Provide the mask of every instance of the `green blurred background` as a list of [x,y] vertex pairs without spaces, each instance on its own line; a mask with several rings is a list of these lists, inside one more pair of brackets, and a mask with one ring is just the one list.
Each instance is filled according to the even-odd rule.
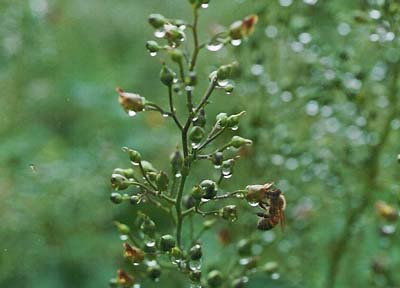
[[[200,83],[198,92],[205,88],[207,75],[216,67],[236,59],[241,63],[236,92],[229,96],[217,91],[208,113],[210,125],[218,112],[236,113],[247,109],[247,115],[239,130],[240,134],[254,140],[254,144],[235,168],[235,176],[221,186],[226,191],[252,184],[273,181],[283,190],[288,201],[286,233],[256,231],[254,210],[243,204],[238,223],[219,225],[204,236],[208,253],[222,250],[222,257],[213,259],[216,264],[234,254],[234,242],[249,235],[261,243],[260,264],[275,260],[279,265],[279,276],[257,275],[248,283],[247,287],[330,287],[333,278],[337,287],[400,287],[400,278],[396,271],[400,265],[399,234],[395,222],[389,222],[377,215],[373,204],[382,199],[397,209],[399,202],[398,136],[400,125],[398,85],[399,67],[399,6],[396,1],[374,0],[345,1],[287,0],[262,1],[258,0],[214,0],[200,15],[201,39],[209,37],[218,25],[225,26],[251,13],[259,14],[260,20],[254,36],[239,47],[226,47],[218,53],[202,52],[199,64]],[[150,57],[144,46],[146,41],[154,38],[146,16],[157,11],[171,18],[191,19],[190,7],[185,0],[154,1],[34,0],[25,1],[1,0],[0,5],[0,170],[0,287],[106,287],[108,280],[123,263],[120,240],[112,222],[117,219],[132,224],[134,215],[129,205],[114,206],[108,199],[110,191],[109,177],[113,168],[130,165],[120,147],[127,146],[137,149],[158,167],[168,170],[168,157],[180,140],[172,123],[151,111],[130,119],[119,106],[115,89],[117,85],[166,106],[167,98],[158,78],[161,61],[159,57]],[[199,166],[191,183],[215,176],[209,168]],[[222,231],[228,231],[233,243],[223,245],[218,239]],[[162,214],[153,216],[161,222]]]

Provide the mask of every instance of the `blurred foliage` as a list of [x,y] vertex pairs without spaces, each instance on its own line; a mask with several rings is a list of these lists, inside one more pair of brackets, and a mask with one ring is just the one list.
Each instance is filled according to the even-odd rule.
[[[397,209],[399,204],[398,132],[400,127],[398,82],[400,53],[399,28],[400,7],[397,1],[381,0],[318,0],[248,0],[234,1],[214,1],[201,16],[203,38],[249,13],[258,13],[260,20],[253,39],[237,49],[225,49],[218,55],[208,52],[199,65],[206,74],[214,69],[210,63],[221,64],[236,58],[241,64],[237,91],[231,95],[214,94],[214,109],[208,117],[214,118],[228,100],[231,104],[227,113],[235,113],[249,107],[245,122],[240,128],[244,137],[253,139],[255,144],[238,163],[233,183],[225,181],[223,189],[273,181],[283,190],[287,199],[287,228],[284,235],[278,230],[261,232],[254,229],[257,219],[245,205],[239,212],[239,226],[220,225],[205,234],[204,251],[220,267],[228,270],[227,257],[235,263],[235,243],[244,237],[256,240],[255,253],[260,253],[260,263],[278,262],[278,272],[254,276],[247,287],[334,287],[372,287],[399,287],[400,279],[396,270],[400,265],[398,224],[387,217],[375,203],[380,200]],[[142,114],[131,121],[120,108],[114,90],[117,85],[165,104],[168,99],[158,82],[159,60],[149,57],[143,45],[153,31],[145,25],[148,15],[156,10],[170,17],[190,15],[186,1],[119,1],[37,0],[23,1],[1,0],[0,5],[0,199],[3,206],[0,212],[0,287],[104,287],[122,261],[122,249],[112,220],[121,219],[133,224],[133,208],[115,209],[109,199],[109,177],[111,170],[127,160],[119,148],[123,146],[135,147],[157,166],[161,166],[179,141],[171,135],[172,124],[155,113]],[[196,171],[200,179],[208,167],[199,166]],[[154,215],[157,225],[163,226],[163,215]]]

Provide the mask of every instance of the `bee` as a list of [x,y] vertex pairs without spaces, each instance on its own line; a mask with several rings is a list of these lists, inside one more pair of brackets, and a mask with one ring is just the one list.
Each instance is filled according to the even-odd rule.
[[247,196],[247,200],[251,203],[255,203],[266,212],[257,213],[257,216],[260,217],[256,227],[260,230],[270,230],[280,223],[282,231],[284,231],[285,225],[285,221],[284,212],[286,205],[286,201],[280,189],[272,189],[273,183],[268,183],[264,185],[252,185],[247,187],[248,192]]

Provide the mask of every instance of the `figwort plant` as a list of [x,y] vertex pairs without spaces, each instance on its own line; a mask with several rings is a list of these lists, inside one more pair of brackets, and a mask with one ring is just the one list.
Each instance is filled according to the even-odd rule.
[[[147,41],[146,47],[152,57],[163,52],[171,64],[163,63],[160,74],[160,81],[165,86],[169,101],[169,108],[165,109],[141,96],[118,88],[119,102],[130,117],[148,110],[160,112],[163,116],[174,120],[182,141],[170,157],[171,175],[166,172],[155,169],[151,163],[143,159],[139,152],[127,147],[123,147],[133,167],[125,169],[115,168],[111,177],[111,184],[116,191],[110,194],[110,198],[113,203],[129,202],[134,205],[146,202],[167,213],[174,224],[173,229],[169,234],[161,235],[157,231],[155,222],[143,212],[138,212],[135,228],[118,222],[116,224],[123,241],[124,257],[134,264],[130,271],[119,269],[116,277],[110,280],[111,287],[138,287],[145,277],[157,281],[165,269],[175,269],[185,274],[193,287],[215,287],[231,285],[238,287],[247,280],[246,271],[242,269],[239,275],[223,275],[220,270],[210,269],[202,276],[201,263],[203,256],[200,238],[203,232],[208,229],[219,219],[234,222],[237,218],[237,206],[226,202],[234,199],[248,201],[253,207],[258,205],[269,213],[259,213],[260,218],[258,228],[262,230],[269,230],[279,222],[281,213],[284,208],[284,200],[280,190],[271,188],[272,184],[258,185],[249,185],[244,189],[231,192],[218,192],[218,186],[223,178],[231,178],[238,156],[228,157],[227,149],[237,151],[244,146],[253,144],[251,140],[234,135],[228,143],[208,153],[204,151],[226,130],[236,131],[244,111],[231,115],[219,113],[210,129],[206,128],[205,110],[215,89],[222,89],[229,94],[235,89],[230,77],[239,63],[235,62],[222,65],[208,76],[208,87],[199,98],[195,97],[197,84],[196,65],[200,51],[205,48],[213,52],[229,45],[237,46],[251,34],[258,19],[256,15],[251,15],[230,25],[228,29],[213,36],[209,41],[201,43],[198,34],[198,22],[200,10],[208,7],[210,0],[189,0],[193,13],[193,22],[188,24],[185,20],[167,18],[160,14],[151,14],[148,19],[159,41]],[[197,185],[190,187],[185,186],[193,166],[198,161],[207,161],[221,172],[218,180],[193,180]],[[188,216],[197,214],[203,217],[209,216],[196,236],[192,233],[187,237],[181,232]],[[184,121],[178,117],[174,103],[175,94],[185,94],[187,115]],[[193,36],[192,52],[186,44],[188,30]],[[217,208],[210,209],[210,203],[225,203]],[[245,251],[249,243],[240,243],[240,251]],[[120,192],[133,186],[131,194]],[[176,66],[177,74],[172,68]]]

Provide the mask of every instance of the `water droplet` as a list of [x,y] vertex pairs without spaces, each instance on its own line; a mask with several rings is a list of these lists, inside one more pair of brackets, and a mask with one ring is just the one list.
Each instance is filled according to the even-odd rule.
[[215,43],[211,43],[207,44],[206,49],[212,52],[220,51],[219,50],[224,47],[223,43],[217,42]]
[[190,259],[189,266],[192,270],[196,270],[200,269],[202,265],[201,260],[191,260]]
[[141,264],[138,262],[133,261],[133,263],[132,261],[133,266],[138,266]]
[[258,202],[248,201],[248,204],[253,207],[259,206],[258,205],[259,203]]
[[150,56],[154,57],[155,56],[157,55],[157,52],[150,52]]
[[278,280],[280,278],[280,274],[278,273],[272,273],[271,275],[271,279],[274,280]]
[[137,113],[136,112],[132,110],[128,110],[128,114],[130,117],[134,117]]
[[134,283],[133,288],[141,288],[141,285],[139,284],[135,284]]
[[208,3],[205,3],[201,4],[201,6],[203,9],[207,9],[209,6],[209,4]]
[[120,240],[124,241],[128,240],[128,235],[123,234],[121,235],[120,236]]
[[241,258],[239,261],[240,265],[246,265],[250,263],[251,262],[251,258]]
[[179,172],[177,172],[175,175],[176,178],[179,178],[183,175]]
[[203,198],[202,197],[201,201],[204,202],[204,203],[209,201],[211,199]]
[[220,87],[224,87],[229,84],[229,81],[226,79],[222,80],[218,80],[218,86]]
[[125,146],[120,149],[124,152],[128,152],[129,150],[129,148]]
[[214,165],[215,170],[216,169],[218,169],[222,166],[220,165]]
[[148,267],[152,267],[157,266],[157,261],[155,260],[148,260],[147,259],[146,264]]
[[131,164],[134,166],[139,166],[139,162],[135,162],[131,161]]
[[238,130],[238,126],[235,126],[231,127],[231,130],[235,131]]
[[242,42],[242,40],[240,39],[233,39],[232,41],[231,39],[231,44],[234,46],[239,46]]
[[169,114],[168,113],[164,113],[162,116],[165,118],[169,117]]
[[158,29],[160,30],[156,30],[154,33],[154,36],[157,38],[162,38],[164,37],[166,33],[164,29]]
[[185,85],[185,90],[189,92],[194,90],[194,87],[189,85],[187,85],[186,87]]
[[37,170],[35,165],[33,164],[29,164],[29,166],[33,173],[37,173]]
[[224,178],[228,179],[232,177],[232,171],[231,167],[226,167],[222,169],[222,174]]

